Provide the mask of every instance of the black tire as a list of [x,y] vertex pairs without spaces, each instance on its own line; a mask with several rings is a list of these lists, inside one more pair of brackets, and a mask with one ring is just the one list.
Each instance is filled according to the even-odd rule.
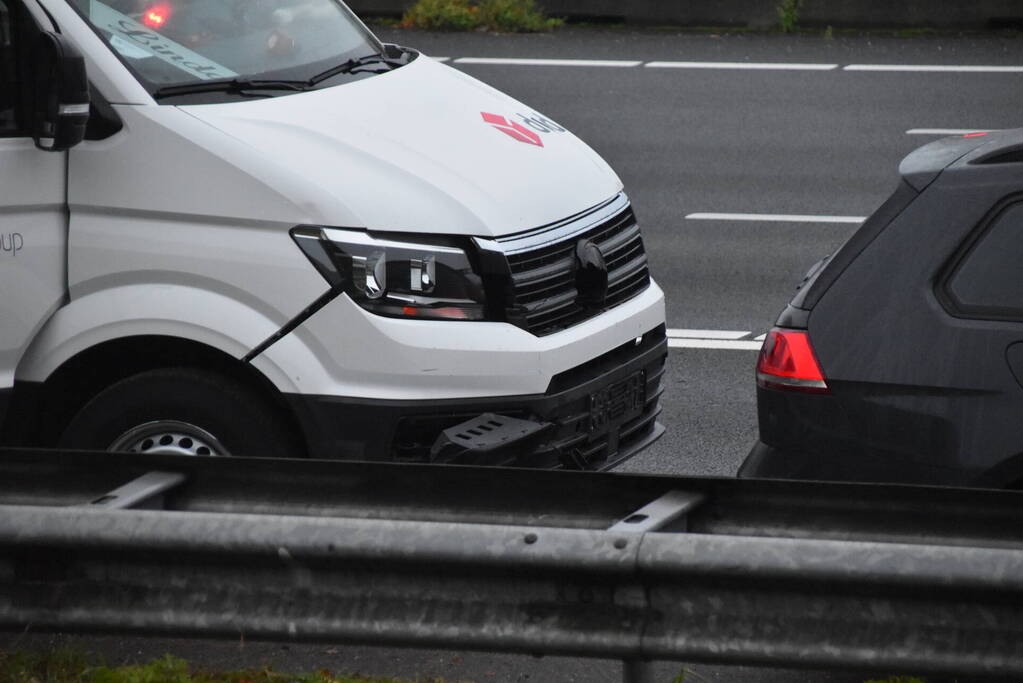
[[169,368],[143,372],[117,382],[95,396],[71,419],[59,441],[60,447],[85,449],[172,452],[200,455],[226,455],[260,457],[299,457],[303,454],[297,439],[278,409],[236,380],[206,371],[191,369]]

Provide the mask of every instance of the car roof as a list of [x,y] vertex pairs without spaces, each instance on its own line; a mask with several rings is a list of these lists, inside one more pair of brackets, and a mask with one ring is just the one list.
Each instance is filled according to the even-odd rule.
[[928,185],[946,168],[952,165],[960,166],[972,164],[988,164],[1023,161],[1023,128],[980,132],[942,138],[919,148],[904,158],[899,167],[899,173],[916,191],[921,191]]

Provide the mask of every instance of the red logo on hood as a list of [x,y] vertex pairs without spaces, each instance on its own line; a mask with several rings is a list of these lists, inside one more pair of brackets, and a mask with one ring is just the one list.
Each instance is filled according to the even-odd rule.
[[519,123],[513,121],[509,122],[505,117],[487,112],[481,112],[483,119],[488,123],[518,141],[540,147],[544,146],[540,136]]

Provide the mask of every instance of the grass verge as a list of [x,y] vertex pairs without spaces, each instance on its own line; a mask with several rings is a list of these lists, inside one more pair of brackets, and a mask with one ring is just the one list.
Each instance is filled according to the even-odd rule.
[[143,665],[115,667],[108,667],[80,651],[61,649],[46,653],[28,652],[0,652],[0,683],[445,683],[442,679],[418,679],[414,681],[395,678],[365,677],[357,675],[338,674],[325,670],[301,674],[288,674],[276,672],[270,668],[217,672],[194,668],[185,660],[168,655]]
[[[115,667],[108,667],[80,650],[66,648],[46,652],[6,651],[0,650],[0,683],[445,683],[444,679],[432,678],[414,680],[385,677],[365,677],[357,675],[338,674],[325,670],[301,674],[288,674],[276,672],[269,668],[216,672],[194,668],[185,660],[169,655],[142,665]],[[710,683],[710,681],[691,669],[683,667],[670,683]],[[894,675],[884,678],[867,680],[863,683],[927,683],[926,679],[914,676]]]
[[549,18],[536,6],[534,0],[418,0],[405,13],[400,23],[403,28],[456,31],[485,30],[508,33],[549,31],[564,24],[563,19]]

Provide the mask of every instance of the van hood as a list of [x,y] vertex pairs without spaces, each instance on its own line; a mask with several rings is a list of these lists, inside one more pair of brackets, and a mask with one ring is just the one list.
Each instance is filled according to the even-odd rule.
[[579,212],[612,197],[623,188],[619,179],[600,157],[561,125],[473,78],[422,55],[392,72],[329,88],[294,95],[224,104],[183,106],[178,109],[219,130],[234,144],[246,145],[293,181],[273,187],[306,213],[295,222],[379,230],[494,237],[544,225]]

